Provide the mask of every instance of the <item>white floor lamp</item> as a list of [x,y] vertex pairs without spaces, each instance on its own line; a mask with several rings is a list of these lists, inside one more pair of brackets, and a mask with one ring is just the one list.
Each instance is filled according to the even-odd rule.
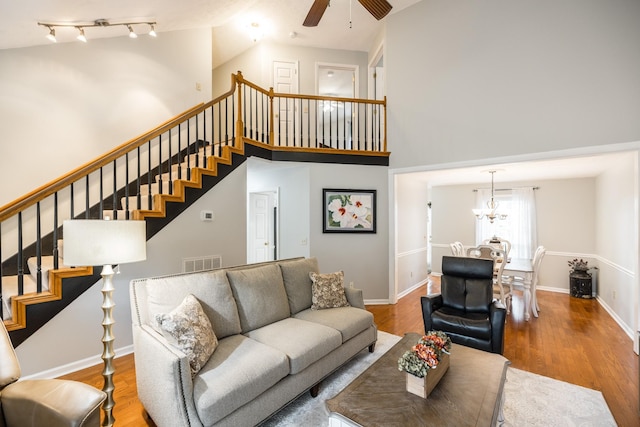
[[103,349],[102,358],[104,362],[103,374],[104,382],[103,391],[108,395],[103,405],[104,416],[102,426],[112,426],[115,422],[112,411],[114,406],[113,393],[115,388],[113,380],[114,368],[113,364],[114,352],[113,347],[114,337],[112,333],[114,303],[112,298],[113,290],[113,270],[112,265],[141,261],[146,259],[146,229],[144,221],[120,220],[68,220],[63,223],[64,264],[68,266],[103,266],[101,274],[103,281],[102,293],[103,297],[102,309],[103,313]]

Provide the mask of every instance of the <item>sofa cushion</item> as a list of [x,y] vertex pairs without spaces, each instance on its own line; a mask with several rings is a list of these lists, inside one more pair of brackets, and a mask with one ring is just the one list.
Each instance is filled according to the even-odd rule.
[[216,349],[218,342],[208,318],[205,314],[200,303],[193,295],[188,294],[179,306],[167,314],[156,314],[156,319],[164,335],[170,343],[185,353],[189,361],[192,377],[198,373]]
[[252,339],[272,347],[286,354],[289,359],[290,374],[297,374],[332,351],[342,344],[341,334],[336,330],[320,324],[292,318],[285,319],[249,332],[245,334]]
[[319,272],[318,263],[317,258],[308,258],[288,261],[279,262],[288,299],[291,314],[295,314],[310,307],[312,302],[312,281],[309,275],[310,272]]
[[344,289],[344,275],[343,271],[333,273],[323,274],[312,272],[308,274],[312,281],[312,303],[311,308],[315,310],[322,309],[342,307],[349,306]]
[[215,335],[220,339],[230,335],[238,334],[242,331],[238,312],[231,288],[224,271],[218,270],[157,278],[147,279],[146,284],[148,299],[148,308],[151,324],[158,332],[162,332],[155,320],[155,315],[170,312],[182,302],[187,295],[191,294],[196,297],[202,306],[204,312],[211,322]]
[[290,316],[289,306],[280,268],[277,264],[272,264],[254,268],[226,271],[237,304],[241,327],[243,333],[256,329],[268,324],[281,320]]
[[308,309],[294,315],[295,318],[321,324],[337,330],[341,333],[343,343],[347,341],[370,327],[374,325],[374,316],[369,312],[362,309],[351,307],[342,307],[328,310],[314,310]]
[[193,398],[199,418],[206,421],[207,425],[214,424],[269,389],[289,373],[289,365],[286,355],[270,346],[265,345],[241,335],[234,335],[220,340],[218,347],[207,363],[193,381]]

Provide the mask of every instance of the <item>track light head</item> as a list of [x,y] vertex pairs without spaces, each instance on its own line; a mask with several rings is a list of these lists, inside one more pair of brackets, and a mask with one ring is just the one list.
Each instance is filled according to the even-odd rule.
[[153,37],[157,37],[157,34],[155,30],[155,24],[149,24],[150,26],[150,30],[148,34],[148,35]]
[[77,37],[78,40],[83,42],[86,43],[87,41],[87,40],[84,33],[84,29],[81,27],[75,27],[79,30],[79,34]]
[[136,33],[134,31],[131,25],[127,25],[127,27],[129,31],[129,37],[132,38],[136,38],[138,37]]
[[48,27],[50,31],[49,30],[49,34],[45,37],[49,40],[54,43],[58,42],[57,41],[55,34],[55,29],[52,27]]

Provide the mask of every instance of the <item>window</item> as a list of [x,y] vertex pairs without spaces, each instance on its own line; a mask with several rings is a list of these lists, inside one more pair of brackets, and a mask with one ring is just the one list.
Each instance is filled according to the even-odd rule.
[[[507,191],[500,191],[494,195],[494,199],[498,204],[498,212],[508,214],[505,220],[496,219],[492,224],[487,218],[476,219],[476,243],[481,244],[483,240],[496,236],[509,241],[512,245],[510,254],[511,258],[532,258],[537,244],[536,219],[534,190],[530,187],[517,188]],[[477,207],[486,207],[491,195],[489,190],[478,190],[477,197]]]

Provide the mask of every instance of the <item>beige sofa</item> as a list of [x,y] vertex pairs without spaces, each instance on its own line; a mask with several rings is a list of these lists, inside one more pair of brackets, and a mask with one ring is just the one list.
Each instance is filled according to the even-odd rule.
[[[377,337],[377,331],[372,314],[365,310],[361,289],[342,288],[349,306],[320,309],[311,309],[317,302],[317,291],[321,275],[313,285],[309,272],[319,273],[317,259],[298,258],[288,260],[170,276],[133,280],[130,288],[138,395],[146,411],[159,427],[194,426],[248,426],[258,424],[303,393],[317,385],[320,381],[364,349],[373,350]],[[177,312],[189,295],[194,295],[214,332],[217,346],[209,358],[201,360],[201,369],[193,374],[193,362],[165,330],[167,314]]]

